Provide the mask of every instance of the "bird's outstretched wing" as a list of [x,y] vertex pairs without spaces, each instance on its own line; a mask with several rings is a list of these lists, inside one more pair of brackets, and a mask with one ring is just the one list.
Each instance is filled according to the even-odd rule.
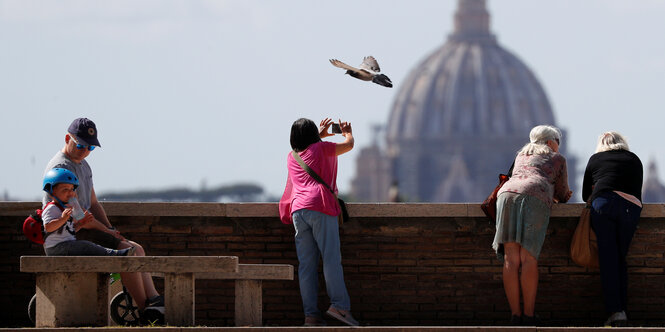
[[380,72],[380,68],[378,63],[374,57],[372,56],[366,56],[363,61],[359,67],[362,69],[371,71],[376,72]]
[[359,72],[360,70],[351,66],[348,65],[336,59],[329,59],[330,63],[335,66],[341,68],[348,70],[354,71],[355,72]]

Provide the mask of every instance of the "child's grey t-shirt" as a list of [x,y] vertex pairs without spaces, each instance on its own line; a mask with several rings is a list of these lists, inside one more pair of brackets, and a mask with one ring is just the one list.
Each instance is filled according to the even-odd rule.
[[[68,241],[76,240],[74,228],[71,217],[59,230],[51,233],[46,237],[44,244],[44,248],[50,248],[56,245],[61,242]],[[59,207],[54,204],[51,204],[45,208],[42,212],[42,218],[45,229],[47,224],[61,217],[62,216],[62,212]]]
[[[78,200],[83,210],[89,210],[91,203],[91,195],[93,186],[92,171],[86,160],[84,160],[80,163],[76,163],[69,159],[62,151],[58,151],[52,159],[48,163],[44,172],[44,175],[50,170],[54,168],[64,168],[73,172],[78,177],[79,185],[76,191]],[[45,193],[43,200],[43,207],[52,199]]]

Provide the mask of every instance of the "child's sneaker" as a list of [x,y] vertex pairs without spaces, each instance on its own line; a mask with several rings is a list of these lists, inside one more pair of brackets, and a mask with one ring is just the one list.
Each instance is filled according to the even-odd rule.
[[136,250],[135,247],[131,246],[133,247],[123,249],[115,250],[116,255],[119,256],[134,256],[135,250]]

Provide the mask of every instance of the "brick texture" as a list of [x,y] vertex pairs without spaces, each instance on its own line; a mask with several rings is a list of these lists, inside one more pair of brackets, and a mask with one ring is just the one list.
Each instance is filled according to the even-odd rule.
[[[509,311],[503,290],[500,265],[491,248],[494,231],[486,219],[478,217],[371,217],[353,218],[341,228],[343,265],[354,316],[365,325],[390,326],[419,325],[502,325],[507,323]],[[264,324],[268,326],[290,326],[303,324],[303,315],[297,279],[297,263],[292,226],[281,224],[276,215],[269,217],[195,217],[172,216],[144,217],[142,212],[139,217],[110,215],[111,221],[125,236],[142,244],[149,255],[237,255],[242,263],[293,264],[296,268],[296,281],[264,281]],[[568,259],[568,247],[576,222],[576,217],[552,217],[540,261],[540,282],[536,310],[546,324],[552,326],[598,326],[606,317],[603,308],[598,271],[577,267]],[[630,251],[629,316],[637,326],[665,326],[665,263],[663,256],[665,245],[665,225],[662,217],[642,218]],[[19,272],[19,257],[23,255],[43,255],[43,250],[25,239],[20,229],[24,216],[0,214],[0,283],[2,287],[0,299],[0,327],[30,326],[26,311],[28,302],[35,291],[35,275]],[[234,326],[234,289],[232,281],[198,280],[196,284],[196,325],[215,326]],[[329,304],[321,276],[320,307],[324,311]],[[158,288],[163,288],[163,280],[156,278]]]

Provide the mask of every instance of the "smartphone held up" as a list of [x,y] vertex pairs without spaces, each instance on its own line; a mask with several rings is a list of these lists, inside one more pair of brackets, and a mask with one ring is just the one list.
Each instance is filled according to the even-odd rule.
[[335,134],[340,134],[342,133],[341,128],[339,123],[332,123],[331,130],[332,133]]

